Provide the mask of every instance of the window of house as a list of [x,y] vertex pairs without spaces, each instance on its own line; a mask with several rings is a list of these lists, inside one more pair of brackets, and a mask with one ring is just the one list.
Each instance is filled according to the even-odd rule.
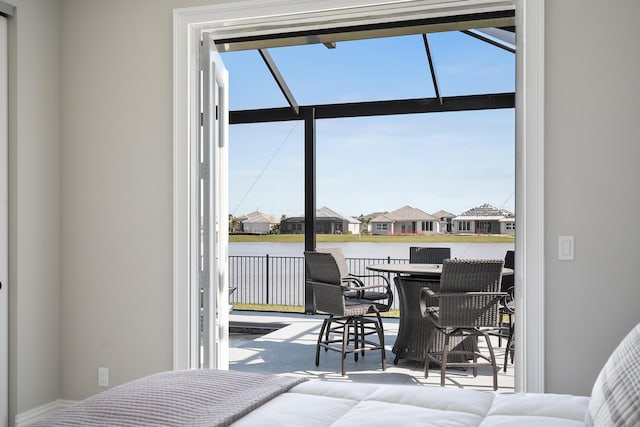
[[433,222],[431,221],[426,221],[422,222],[422,231],[433,231]]
[[491,222],[487,221],[481,221],[477,223],[476,228],[476,232],[487,233],[491,233],[492,227],[492,226]]
[[375,226],[376,231],[388,231],[388,224],[386,223],[376,223]]
[[459,221],[458,224],[458,230],[461,231],[470,231],[471,229],[470,225],[470,221],[466,221]]

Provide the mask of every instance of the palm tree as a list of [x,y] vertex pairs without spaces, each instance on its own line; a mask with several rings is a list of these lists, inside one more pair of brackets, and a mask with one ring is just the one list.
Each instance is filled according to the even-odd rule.
[[239,218],[235,217],[231,214],[229,214],[229,232],[231,233],[235,232],[240,231],[240,227],[241,223]]
[[363,234],[368,234],[369,232],[369,225],[371,218],[372,217],[366,217],[362,214],[359,214],[361,215],[357,218],[360,222],[360,233]]

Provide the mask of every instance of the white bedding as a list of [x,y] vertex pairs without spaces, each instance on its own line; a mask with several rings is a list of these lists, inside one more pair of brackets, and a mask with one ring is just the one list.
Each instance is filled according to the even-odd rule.
[[583,426],[589,398],[568,395],[548,394],[499,394],[461,389],[408,385],[388,385],[357,383],[344,383],[320,381],[307,381],[276,397],[234,423],[232,427],[279,426],[326,426],[339,427],[343,426],[392,427],[399,424],[403,427],[418,426],[477,426],[481,427],[508,426],[524,427],[533,426]]

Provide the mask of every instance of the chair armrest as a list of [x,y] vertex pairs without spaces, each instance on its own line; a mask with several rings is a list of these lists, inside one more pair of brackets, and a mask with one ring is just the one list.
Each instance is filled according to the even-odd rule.
[[343,291],[347,291],[351,290],[356,291],[362,291],[370,289],[377,289],[380,287],[375,285],[369,286],[351,286],[343,284],[338,285],[322,282],[307,280],[307,283],[311,285],[318,284],[323,285],[334,286],[339,289]]
[[341,285],[336,284],[323,282],[310,280],[306,280],[306,283],[311,285],[318,284],[328,286],[333,286],[337,288],[344,289],[348,288],[347,287],[347,286],[340,284]]
[[[389,281],[385,276],[381,275],[356,275],[350,273],[348,277],[342,278],[342,282],[352,282],[356,284],[360,290],[364,291],[366,289],[376,290],[380,291],[380,288],[385,288],[385,292],[388,296],[388,302],[390,307],[392,303],[393,294],[391,285]],[[377,279],[383,279],[382,283],[379,282],[375,284],[365,285],[361,278],[364,279],[372,278]],[[364,292],[359,293],[359,297],[364,297]]]
[[421,293],[425,293],[430,297],[434,298],[438,298],[440,294],[434,291],[428,287],[423,287],[421,291]]
[[383,280],[387,285],[388,286],[390,286],[390,283],[387,277],[383,275],[374,274],[366,275],[358,275],[350,273],[349,276],[351,278],[355,278],[353,279],[359,280],[362,278],[379,278]]
[[501,297],[506,296],[509,294],[505,292],[472,292],[474,291],[467,292],[463,292],[441,293],[433,293],[431,290],[430,296],[435,297],[451,297],[474,296],[490,296]]
[[[359,297],[363,296],[365,290],[380,290],[381,287],[386,289],[386,294],[392,298],[392,289],[389,281],[383,276],[374,275],[368,276],[367,275],[359,276],[349,274],[349,276],[341,279],[342,283],[348,285],[350,290],[359,291]],[[358,278],[362,278],[373,277],[380,277],[384,279],[384,283],[372,284],[366,285]],[[351,284],[355,284],[356,288],[352,287]]]
[[439,310],[438,303],[438,293],[426,286],[421,288],[420,295],[420,301],[419,303],[421,316],[425,318],[429,317],[433,315],[437,316],[438,310]]
[[355,284],[355,286],[361,287],[365,286],[363,282],[358,279],[354,277],[343,277],[340,281],[346,284]]
[[367,286],[358,286],[354,287],[350,286],[342,286],[345,288],[349,290],[362,291],[372,289],[379,289],[380,287],[380,285],[371,285]]

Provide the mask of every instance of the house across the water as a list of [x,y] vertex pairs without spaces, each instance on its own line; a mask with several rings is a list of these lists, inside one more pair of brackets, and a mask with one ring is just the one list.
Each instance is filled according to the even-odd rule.
[[[323,207],[316,210],[316,218],[315,225],[317,234],[340,234],[345,233],[356,234],[360,234],[360,221],[352,217],[342,215],[326,207]],[[304,230],[305,216],[299,216],[286,218],[281,221],[280,230],[281,234],[303,234]]]
[[419,209],[407,205],[394,211],[382,214],[372,219],[369,224],[371,233],[375,235],[425,234],[438,234],[442,232],[439,219]]
[[452,219],[452,228],[454,233],[485,234],[515,234],[515,218],[514,214],[506,210],[497,208],[488,204],[485,204],[471,209]]

